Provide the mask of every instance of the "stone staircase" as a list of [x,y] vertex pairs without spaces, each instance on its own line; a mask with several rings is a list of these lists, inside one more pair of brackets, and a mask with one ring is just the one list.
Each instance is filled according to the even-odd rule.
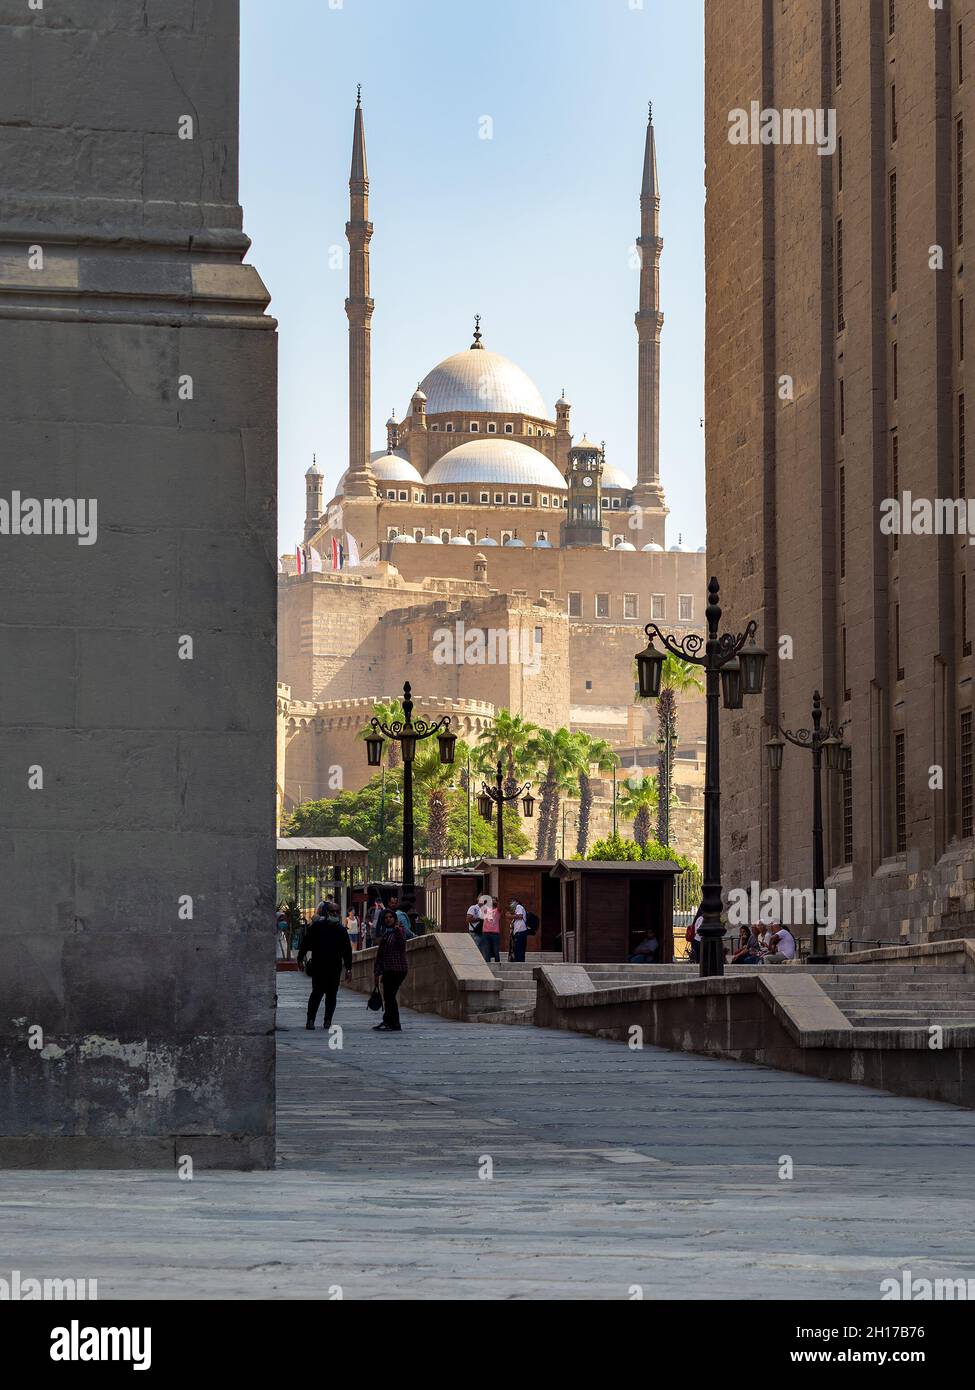
[[[531,1024],[534,1019],[537,986],[533,977],[534,968],[543,964],[561,964],[561,957],[553,953],[537,953],[523,964],[510,962],[491,963],[490,967],[495,976],[503,982],[499,1009],[479,1016],[473,1021],[512,1024]],[[587,964],[585,968],[596,990],[618,988],[641,983],[660,983],[688,978],[689,968],[685,965],[647,967],[627,964]]]
[[854,1027],[883,1028],[975,1027],[975,975],[962,974],[956,969],[894,963],[879,965],[840,965],[836,967],[797,967],[812,976]]

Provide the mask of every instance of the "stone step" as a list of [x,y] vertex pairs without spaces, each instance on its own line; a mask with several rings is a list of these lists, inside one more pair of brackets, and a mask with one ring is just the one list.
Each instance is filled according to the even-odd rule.
[[470,1021],[476,1023],[482,1023],[496,1025],[531,1025],[534,1021],[534,1007],[528,1008],[503,1008],[473,1016]]

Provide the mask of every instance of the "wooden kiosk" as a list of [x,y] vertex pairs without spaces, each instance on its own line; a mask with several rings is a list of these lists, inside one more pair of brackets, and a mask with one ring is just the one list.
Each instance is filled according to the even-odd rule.
[[551,868],[551,879],[560,885],[563,931],[563,959],[575,963],[622,963],[628,961],[652,926],[661,946],[659,960],[663,965],[673,961],[673,922],[674,882],[683,870],[671,861],[630,863],[560,860]]
[[559,951],[562,933],[562,909],[559,885],[551,876],[555,861],[508,860],[484,859],[475,866],[475,872],[483,876],[485,886],[483,891],[498,899],[502,916],[502,955],[507,951],[509,931],[505,916],[508,904],[513,898],[522,903],[528,911],[536,912],[540,920],[540,930],[528,939],[527,953]]

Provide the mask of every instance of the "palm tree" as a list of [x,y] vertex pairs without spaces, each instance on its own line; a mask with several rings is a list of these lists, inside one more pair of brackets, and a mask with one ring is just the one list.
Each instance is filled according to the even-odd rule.
[[533,764],[528,748],[538,728],[519,715],[512,715],[508,709],[502,709],[497,712],[493,724],[478,735],[478,770],[494,779],[499,760],[505,767],[505,791],[510,794],[516,789],[523,775]]
[[[673,758],[678,742],[678,697],[692,690],[704,690],[699,666],[668,653],[664,661],[661,680],[661,691],[658,703],[658,743],[660,750],[658,765],[658,779],[661,786],[670,783],[671,799],[673,805],[673,779],[672,774]],[[657,839],[662,845],[668,841],[669,809],[665,799],[657,806]],[[671,776],[667,775],[668,763]]]
[[536,849],[537,859],[554,858],[558,831],[558,816],[561,793],[574,784],[580,772],[586,770],[585,754],[576,736],[565,728],[554,731],[539,728],[528,745],[527,751],[535,764],[542,768],[542,776]]
[[634,820],[633,833],[634,838],[641,847],[645,847],[651,837],[652,817],[654,813],[659,811],[659,797],[658,780],[654,777],[638,777],[625,782],[619,799],[620,809],[623,815]]
[[[376,718],[388,726],[398,723],[402,724],[406,720],[401,700],[395,699],[386,702],[374,704],[370,718]],[[398,767],[400,760],[400,746],[398,742],[393,740],[386,740],[384,746],[384,756],[390,769]],[[363,740],[370,736],[373,731],[370,725],[359,732],[358,737]]]
[[594,739],[583,731],[576,735],[586,763],[585,768],[578,773],[579,791],[579,812],[577,854],[584,858],[587,853],[593,797],[592,783],[590,773],[594,767],[598,773],[609,772],[620,763],[620,759],[609,743],[604,740]]
[[445,857],[448,849],[449,792],[453,778],[453,769],[440,763],[439,750],[434,739],[418,746],[413,765],[414,786],[417,793],[425,793],[427,800],[428,813],[427,834],[427,853],[433,857]]

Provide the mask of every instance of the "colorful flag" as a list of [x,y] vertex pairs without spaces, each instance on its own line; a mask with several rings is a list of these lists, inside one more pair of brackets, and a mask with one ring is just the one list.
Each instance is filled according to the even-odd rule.
[[296,574],[300,575],[306,572],[306,566],[302,547],[296,547]]
[[331,566],[333,571],[339,571],[343,569],[345,556],[343,547],[336,537],[333,537],[331,541]]

